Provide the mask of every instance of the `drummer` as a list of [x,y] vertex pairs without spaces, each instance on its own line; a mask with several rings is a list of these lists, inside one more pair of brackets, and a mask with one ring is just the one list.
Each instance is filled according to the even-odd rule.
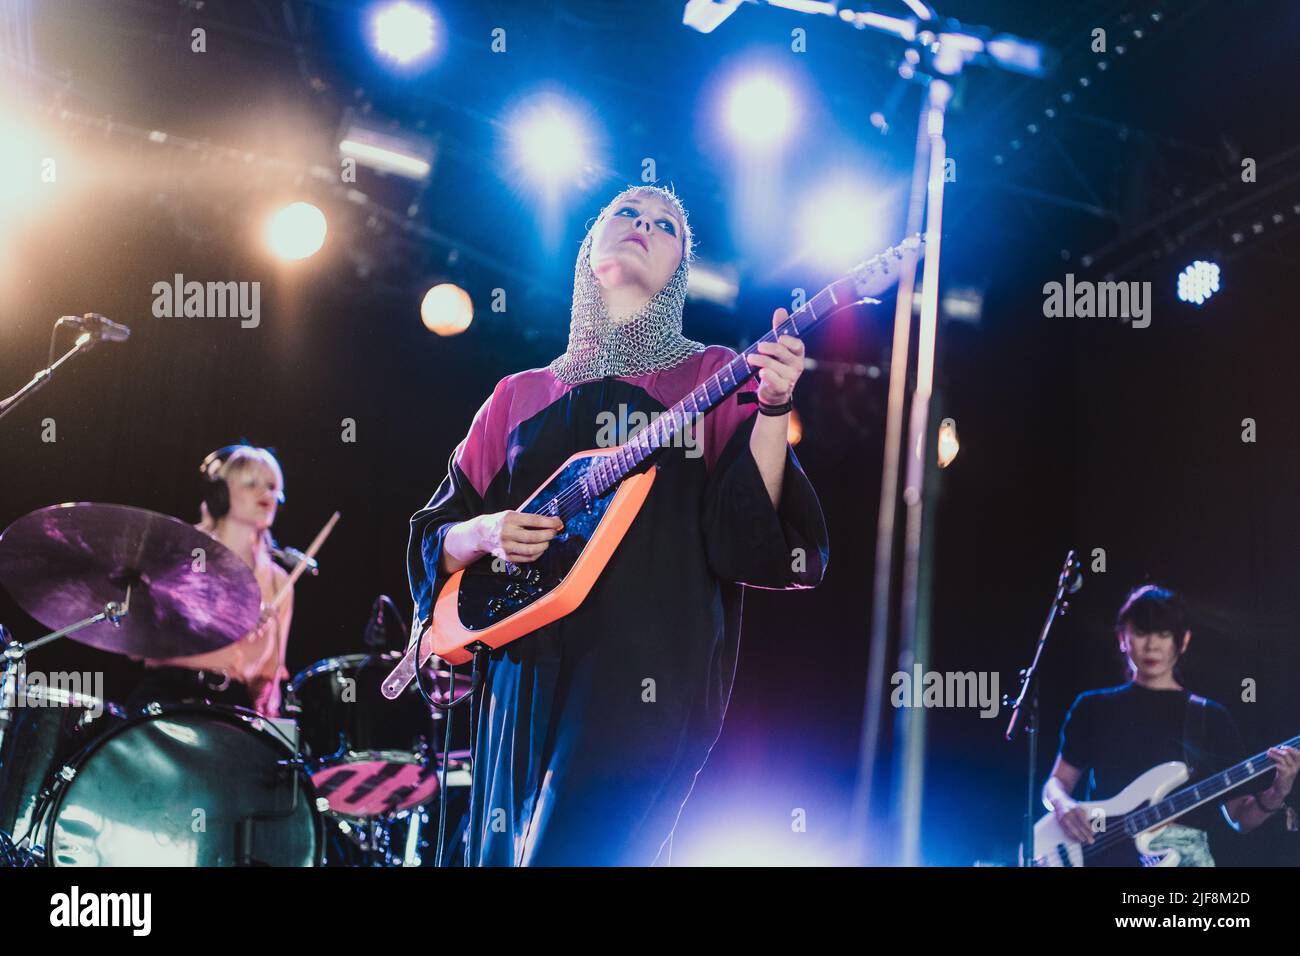
[[196,525],[238,555],[253,571],[263,599],[260,624],[241,639],[217,650],[195,655],[165,659],[145,659],[146,675],[129,700],[132,707],[150,702],[201,700],[250,707],[267,716],[280,716],[281,682],[289,677],[285,661],[294,598],[291,590],[274,613],[268,607],[290,576],[271,560],[273,543],[270,532],[279,505],[284,499],[284,480],[280,463],[268,449],[236,444],[215,451],[200,466],[204,488],[200,522]]

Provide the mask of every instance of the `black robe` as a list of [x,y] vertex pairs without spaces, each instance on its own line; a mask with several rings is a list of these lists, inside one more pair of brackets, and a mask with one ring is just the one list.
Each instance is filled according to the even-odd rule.
[[[737,663],[743,585],[774,589],[809,588],[821,582],[828,557],[827,531],[814,490],[788,446],[780,505],[774,509],[748,445],[756,408],[730,398],[703,419],[694,432],[694,446],[666,448],[659,453],[660,469],[649,496],[583,604],[575,612],[492,653],[477,716],[473,767],[475,794],[469,822],[469,865],[652,865],[657,859],[721,729]],[[412,517],[407,570],[418,615],[424,621],[447,576],[439,569],[443,537],[449,526],[481,514],[519,508],[571,454],[611,444],[611,421],[664,411],[736,355],[731,349],[715,345],[671,369],[633,377],[605,378],[570,387],[543,367],[506,377],[479,410],[430,503]]]

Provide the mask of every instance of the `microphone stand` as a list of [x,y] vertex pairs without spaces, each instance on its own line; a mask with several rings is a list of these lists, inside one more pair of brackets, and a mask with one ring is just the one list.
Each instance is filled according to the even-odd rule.
[[[1037,759],[1039,724],[1039,700],[1037,676],[1039,666],[1052,626],[1058,615],[1063,616],[1069,611],[1067,596],[1078,591],[1082,584],[1079,564],[1074,551],[1070,549],[1058,580],[1058,584],[1038,641],[1033,658],[1028,667],[1020,671],[1021,683],[1004,739],[1009,742],[1014,739],[1020,724],[1022,709],[1028,700],[1025,734],[1028,742],[1026,794],[1026,807],[1019,864],[1026,867],[1033,865],[1033,833],[1035,818]],[[1004,706],[1010,699],[1004,698]]]
[[97,340],[89,333],[83,333],[71,349],[62,356],[58,361],[39,371],[26,385],[13,395],[0,401],[0,420],[27,397],[48,383],[54,372],[74,355],[92,349]]
[[[9,413],[26,398],[49,382],[55,371],[61,367],[75,355],[92,349],[102,338],[102,331],[88,330],[81,333],[72,347],[60,358],[35,374],[33,378],[16,393],[0,401],[0,420]],[[59,326],[72,321],[76,321],[76,317],[65,316],[58,319],[55,324],[56,333]],[[51,358],[53,353],[53,340],[51,340]]]
[[[904,0],[912,15],[901,17],[860,2],[800,4],[767,0],[768,4],[836,18],[846,25],[887,35],[906,44],[898,76],[923,86],[905,234],[924,232],[926,246],[915,347],[916,359],[909,420],[904,424],[914,296],[917,284],[917,255],[908,249],[901,264],[895,315],[872,600],[868,670],[856,778],[851,807],[851,845],[860,862],[867,862],[868,829],[879,747],[890,628],[898,518],[904,521],[898,576],[898,669],[906,671],[929,655],[928,590],[921,585],[929,557],[924,545],[923,524],[929,522],[925,481],[930,414],[938,340],[938,295],[947,149],[944,123],[957,79],[969,63],[1034,76],[1044,75],[1054,56],[1043,46],[984,26],[966,25],[938,13],[928,0]],[[924,752],[924,714],[905,711],[898,717],[898,736],[904,746],[893,810],[900,833],[897,860],[905,866],[919,863]],[[688,4],[687,24],[708,33],[720,22],[715,9]],[[899,515],[900,480],[904,508]]]

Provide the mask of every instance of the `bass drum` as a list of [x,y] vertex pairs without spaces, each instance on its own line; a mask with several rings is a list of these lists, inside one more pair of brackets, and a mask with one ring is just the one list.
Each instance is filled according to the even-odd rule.
[[145,713],[102,737],[78,756],[56,787],[42,825],[45,863],[55,867],[139,866],[212,867],[235,866],[320,866],[323,854],[323,828],[314,790],[292,747],[269,721],[246,709],[205,705],[150,706]]

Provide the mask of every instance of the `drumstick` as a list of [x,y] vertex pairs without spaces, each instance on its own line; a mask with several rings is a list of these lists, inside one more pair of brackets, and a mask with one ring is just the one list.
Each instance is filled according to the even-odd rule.
[[317,535],[305,553],[306,560],[299,562],[290,573],[289,578],[267,607],[268,611],[275,611],[291,591],[295,582],[307,568],[310,561],[316,554],[340,518],[340,513],[336,511]]

